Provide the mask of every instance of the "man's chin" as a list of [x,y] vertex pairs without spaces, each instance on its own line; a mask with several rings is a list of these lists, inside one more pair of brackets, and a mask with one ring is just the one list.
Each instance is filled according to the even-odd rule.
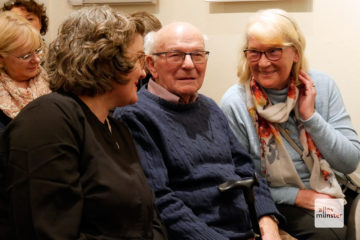
[[190,87],[184,87],[179,90],[178,93],[182,95],[186,95],[191,96],[195,94],[199,89],[199,88],[191,86],[192,87],[188,86]]

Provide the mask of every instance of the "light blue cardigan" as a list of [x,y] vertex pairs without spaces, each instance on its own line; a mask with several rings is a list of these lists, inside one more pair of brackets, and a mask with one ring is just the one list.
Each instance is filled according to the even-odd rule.
[[[359,161],[360,155],[360,144],[357,134],[353,128],[351,122],[350,117],[346,110],[340,93],[333,79],[325,74],[318,71],[311,71],[310,75],[316,86],[317,95],[315,106],[316,111],[311,118],[303,122],[306,130],[310,135],[319,150],[323,156],[335,170],[345,173],[349,173],[355,170]],[[221,101],[220,105],[228,119],[230,125],[239,141],[250,154],[254,161],[255,166],[258,172],[260,172],[260,147],[259,140],[250,116],[247,110],[245,88],[240,84],[236,84],[228,89]],[[276,203],[294,205],[299,188],[291,186],[270,188],[272,196]],[[283,138],[286,147],[292,159],[300,177],[307,187],[310,188],[309,184],[310,174],[299,154],[295,151],[287,141]],[[272,103],[285,102],[287,95],[287,89],[281,90],[267,90],[266,92]],[[298,132],[293,118],[291,116],[286,123],[281,124],[283,128],[290,130],[290,136],[294,139],[298,146],[301,146],[298,136]]]

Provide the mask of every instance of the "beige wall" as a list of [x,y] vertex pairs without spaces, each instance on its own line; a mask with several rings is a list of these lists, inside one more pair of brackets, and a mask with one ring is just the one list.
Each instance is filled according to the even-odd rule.
[[[360,133],[360,101],[355,99],[360,89],[360,44],[360,0],[286,0],[262,2],[213,3],[202,0],[159,0],[156,5],[147,4],[139,5],[113,6],[120,10],[129,13],[136,10],[146,10],[156,15],[164,24],[178,20],[191,22],[208,35],[209,39],[207,48],[211,52],[205,82],[200,91],[219,102],[223,94],[229,87],[237,82],[236,71],[236,65],[240,43],[246,22],[249,16],[257,10],[265,8],[281,8],[291,13],[298,22],[307,40],[307,46],[306,53],[311,67],[326,72],[334,78],[342,93],[346,107],[352,117],[352,121],[356,130]],[[50,19],[50,30],[47,36],[48,42],[55,37],[59,25],[75,8],[69,5],[67,0],[42,0],[47,6]]]

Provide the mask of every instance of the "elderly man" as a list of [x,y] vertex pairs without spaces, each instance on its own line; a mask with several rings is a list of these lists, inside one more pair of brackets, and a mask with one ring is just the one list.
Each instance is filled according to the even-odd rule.
[[[168,228],[171,239],[208,240],[248,239],[253,237],[249,210],[244,198],[243,190],[238,189],[233,191],[222,193],[218,190],[218,185],[226,181],[245,178],[253,175],[254,169],[251,159],[244,151],[232,133],[225,117],[214,101],[197,92],[201,87],[203,83],[209,52],[205,50],[204,38],[200,31],[191,24],[182,22],[177,22],[165,26],[157,32],[148,36],[145,45],[148,51],[146,61],[153,78],[146,86],[141,88],[138,94],[138,102],[132,106],[115,109],[114,116],[127,124],[135,139],[146,176],[156,195],[156,205],[164,222]],[[276,219],[283,220],[282,216],[278,213],[265,182],[261,177],[260,187],[254,187],[256,211],[263,239],[279,239],[278,230]]]

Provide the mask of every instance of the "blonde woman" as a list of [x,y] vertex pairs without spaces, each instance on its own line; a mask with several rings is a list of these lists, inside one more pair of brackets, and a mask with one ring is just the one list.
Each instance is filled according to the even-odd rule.
[[50,92],[47,81],[47,75],[40,65],[41,58],[43,55],[43,42],[39,32],[24,18],[9,11],[0,13],[0,134],[3,129],[20,111],[24,107],[30,102],[39,97]]
[[[252,157],[258,171],[265,176],[270,186],[272,196],[275,201],[280,212],[287,217],[288,223],[284,229],[298,239],[345,239],[346,228],[315,228],[314,223],[314,217],[315,199],[322,198],[328,199],[345,197],[336,178],[332,169],[345,173],[349,173],[355,170],[360,158],[360,143],[344,106],[341,95],[332,78],[318,71],[308,71],[304,55],[305,45],[305,40],[298,26],[288,13],[277,8],[258,12],[250,21],[246,30],[242,56],[238,66],[238,75],[241,82],[230,88],[225,94],[221,102],[221,106],[228,119],[232,129],[241,143]],[[348,201],[347,207],[351,205],[351,192],[345,194]]]

